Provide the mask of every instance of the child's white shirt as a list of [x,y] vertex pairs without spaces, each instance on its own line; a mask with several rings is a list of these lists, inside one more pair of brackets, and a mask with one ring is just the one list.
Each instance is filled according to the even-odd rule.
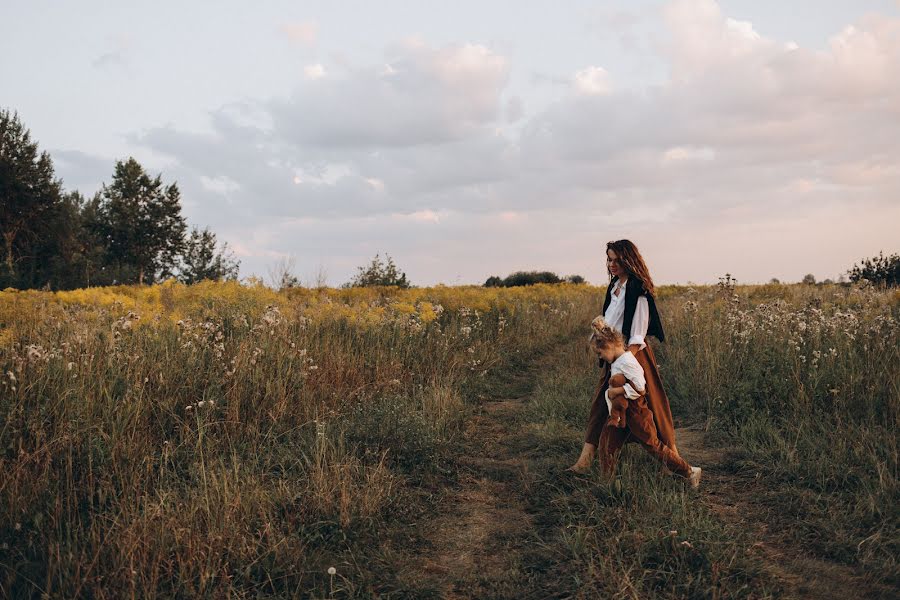
[[[627,399],[636,399],[643,393],[646,387],[646,382],[643,369],[634,355],[629,349],[622,354],[610,365],[610,377],[617,374],[623,374],[627,380],[633,383],[637,390],[627,382],[624,384],[624,392]],[[605,395],[605,399],[607,403],[608,409],[611,412],[612,405],[609,396],[608,387]]]

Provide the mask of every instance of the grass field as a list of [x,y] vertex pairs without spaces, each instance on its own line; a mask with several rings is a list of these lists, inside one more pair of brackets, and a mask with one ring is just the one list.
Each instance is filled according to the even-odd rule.
[[[896,435],[900,402],[900,293],[863,286],[734,286],[727,279],[717,286],[659,288],[659,304],[668,342],[654,345],[678,425],[699,435],[682,453],[717,461],[698,493],[686,490],[632,446],[623,455],[618,480],[566,479],[558,473],[577,457],[597,367],[584,346],[589,320],[601,311],[602,289],[577,284],[518,288],[441,287],[420,289],[274,290],[232,283],[103,288],[60,293],[0,291],[0,449],[0,590],[8,597],[473,597],[781,597],[802,592],[820,565],[832,567],[861,594],[889,596],[900,588]],[[736,515],[727,508],[754,499]],[[777,557],[809,557],[811,565]]]

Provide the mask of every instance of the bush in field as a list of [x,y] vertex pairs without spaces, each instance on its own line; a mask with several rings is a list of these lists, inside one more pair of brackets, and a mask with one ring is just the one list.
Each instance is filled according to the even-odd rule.
[[860,264],[855,264],[853,268],[849,270],[849,277],[851,281],[856,282],[863,280],[867,280],[873,283],[882,283],[888,286],[897,286],[900,282],[900,255],[895,253],[886,257],[881,251],[877,257],[864,259]]
[[380,253],[376,255],[367,267],[358,267],[358,272],[352,281],[345,285],[345,287],[396,286],[402,288],[409,288],[410,284],[405,273],[399,270],[390,256],[386,254],[387,261],[383,262],[380,257]]
[[581,275],[571,275],[563,279],[555,273],[548,271],[518,271],[509,275],[505,278],[501,278],[497,276],[491,276],[484,282],[484,287],[510,287],[532,285],[539,283],[555,284],[564,282],[576,284],[581,284],[586,281]]

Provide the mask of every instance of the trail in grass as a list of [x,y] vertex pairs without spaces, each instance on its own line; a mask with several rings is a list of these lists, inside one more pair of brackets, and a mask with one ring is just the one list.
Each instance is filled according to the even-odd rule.
[[541,528],[529,511],[529,495],[545,467],[541,460],[541,447],[529,448],[534,441],[521,435],[522,423],[521,415],[541,362],[547,360],[542,357],[527,369],[515,374],[503,387],[508,389],[510,397],[485,401],[478,405],[466,423],[457,465],[456,483],[443,491],[438,516],[425,526],[428,547],[405,572],[425,579],[441,598],[514,598],[518,599],[568,597],[560,594],[558,577],[541,568],[535,568],[535,555],[542,543]]
[[[573,598],[583,592],[583,583],[565,547],[559,543],[559,519],[554,517],[554,496],[589,482],[560,475],[578,451],[567,457],[556,448],[543,447],[547,439],[529,434],[525,413],[534,384],[548,374],[542,371],[552,359],[542,357],[504,383],[505,397],[480,402],[466,422],[463,440],[454,466],[455,476],[440,491],[439,508],[431,521],[421,524],[426,544],[405,560],[402,572],[407,584],[441,598]],[[735,472],[729,466],[726,449],[707,445],[701,427],[691,426],[676,429],[680,452],[692,463],[704,468],[698,500],[728,527],[745,531],[751,543],[749,551],[760,559],[765,574],[780,582],[787,598],[888,598],[892,591],[879,586],[849,566],[809,555],[776,524],[784,521],[776,518],[773,492],[753,472]]]
[[736,472],[728,466],[727,449],[706,444],[702,426],[695,425],[676,429],[676,437],[680,451],[691,463],[703,467],[700,499],[720,519],[728,524],[747,531],[753,541],[751,549],[762,561],[765,569],[770,575],[782,582],[790,597],[844,600],[895,597],[896,591],[874,583],[849,566],[813,556],[791,540],[783,519],[778,518],[776,502],[772,500],[772,492],[755,472]]

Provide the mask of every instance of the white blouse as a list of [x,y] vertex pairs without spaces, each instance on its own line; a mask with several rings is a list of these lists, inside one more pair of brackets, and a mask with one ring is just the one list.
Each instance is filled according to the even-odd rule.
[[[638,344],[641,350],[646,346],[645,339],[649,325],[649,305],[646,297],[640,296],[637,301],[627,345]],[[604,320],[621,333],[624,322],[625,298],[625,281],[618,279],[612,290],[610,303],[604,315]],[[620,290],[617,297],[616,290]]]

